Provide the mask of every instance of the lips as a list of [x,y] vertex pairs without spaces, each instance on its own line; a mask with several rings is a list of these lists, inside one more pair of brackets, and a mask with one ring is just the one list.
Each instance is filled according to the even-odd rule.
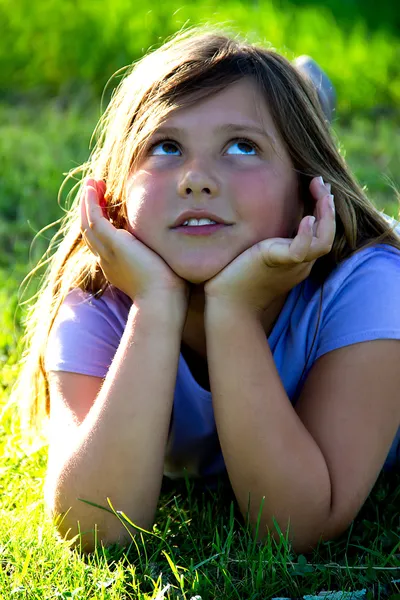
[[232,224],[227,222],[220,217],[209,212],[203,211],[186,211],[180,215],[172,226],[172,228],[176,228],[181,226],[188,220],[192,218],[199,220],[205,218],[214,221],[218,224],[228,225]]
[[174,229],[177,231],[185,235],[194,236],[207,236],[215,233],[222,229],[224,229],[229,226],[219,223],[217,224],[213,224],[198,226],[180,226]]

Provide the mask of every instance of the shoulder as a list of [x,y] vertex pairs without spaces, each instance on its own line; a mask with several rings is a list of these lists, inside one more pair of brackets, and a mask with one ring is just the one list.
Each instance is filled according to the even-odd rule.
[[356,296],[362,294],[364,302],[372,302],[383,292],[392,296],[400,293],[400,250],[387,244],[377,244],[357,251],[337,265],[321,286],[314,287],[313,290],[322,293],[324,299],[323,308],[325,312],[332,303],[339,301],[343,297]]
[[45,362],[45,370],[63,370],[98,376],[104,376],[119,344],[125,328],[130,307],[132,303],[130,299],[115,288],[107,289],[101,297],[97,298],[93,295],[78,288],[70,290],[61,305],[57,314],[46,343]]
[[400,250],[387,244],[378,244],[368,247],[362,248],[340,263],[331,273],[326,280],[324,287],[334,290],[341,287],[344,283],[360,282],[361,278],[376,281],[389,278],[400,271]]
[[382,244],[362,249],[338,265],[324,283],[320,291],[322,297],[319,341],[316,358],[329,351],[342,346],[375,339],[400,339],[400,250],[391,246]]
[[400,250],[387,244],[377,244],[357,251],[337,265],[330,273],[322,284],[318,282],[310,276],[299,287],[299,292],[292,295],[303,299],[299,304],[299,309],[312,314],[318,308],[323,316],[329,315],[336,305],[341,304],[350,308],[352,303],[362,306],[377,302],[382,302],[382,294],[394,304],[399,301],[400,289]]
[[126,321],[132,302],[130,298],[114,287],[108,287],[101,296],[94,295],[79,288],[74,288],[69,291],[60,307],[55,322],[70,321],[85,323],[89,328],[91,324],[102,325],[108,324],[115,329],[119,330],[121,326],[125,326]]

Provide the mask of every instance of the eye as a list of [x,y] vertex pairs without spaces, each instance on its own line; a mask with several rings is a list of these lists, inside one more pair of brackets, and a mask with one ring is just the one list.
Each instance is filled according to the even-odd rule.
[[[158,156],[162,156],[164,155],[159,153],[155,154],[154,150],[160,146],[165,150],[166,149],[172,147],[170,146],[177,148],[177,147],[176,143],[168,139],[162,139],[164,140],[159,140],[151,146],[149,150],[149,154],[152,154]],[[167,155],[174,156],[176,156],[176,154],[170,154],[172,153],[167,151]]]
[[[157,156],[180,156],[173,152],[175,147],[175,153],[178,149],[178,145],[173,141],[169,139],[162,139],[151,145],[149,150],[149,154]],[[230,145],[237,145],[241,152],[245,152],[241,155],[256,156],[258,152],[258,148],[256,144],[248,139],[241,138],[239,139],[234,139],[229,142]],[[160,147],[167,153],[163,154],[159,151],[155,152],[155,150]],[[254,150],[254,153],[249,154],[249,151],[246,151],[246,147],[250,148],[250,152]]]
[[252,150],[254,150],[255,154],[249,154],[249,152],[245,152],[245,155],[255,156],[258,152],[258,148],[255,143],[250,141],[251,140],[243,139],[237,139],[235,140],[231,140],[230,144],[235,143],[232,145],[237,145],[240,150],[243,150],[243,147],[247,147],[246,146]]

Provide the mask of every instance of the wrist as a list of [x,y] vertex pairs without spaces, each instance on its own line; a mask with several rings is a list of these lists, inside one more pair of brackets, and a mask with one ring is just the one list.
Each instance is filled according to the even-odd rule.
[[173,292],[156,290],[153,292],[135,296],[132,308],[136,314],[136,311],[152,313],[154,320],[176,325],[183,327],[186,317],[188,306],[188,299],[183,293],[172,291]]
[[264,308],[255,308],[248,305],[244,305],[238,302],[233,299],[212,297],[206,298],[205,309],[205,329],[214,330],[219,326],[234,327],[236,323],[243,323],[243,321],[260,324],[268,336],[270,334],[282,310],[288,295],[283,295],[264,303]]
[[211,296],[209,297],[206,296],[205,301],[205,319],[227,319],[229,320],[243,318],[251,318],[257,320],[261,320],[263,312],[243,304],[235,300],[222,297]]

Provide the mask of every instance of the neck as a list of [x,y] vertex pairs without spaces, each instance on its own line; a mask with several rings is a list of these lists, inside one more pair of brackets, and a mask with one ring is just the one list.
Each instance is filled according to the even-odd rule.
[[[206,341],[204,325],[204,314],[205,302],[204,285],[191,285],[187,314],[182,336],[182,342],[204,358],[206,358]],[[261,318],[261,322],[266,335],[269,336],[282,309],[287,298],[287,294],[279,297],[266,308]]]
[[204,284],[197,285],[191,284],[186,320],[185,323],[182,336],[182,342],[189,347],[205,358],[206,356],[206,343],[204,325],[204,313],[205,303]]

